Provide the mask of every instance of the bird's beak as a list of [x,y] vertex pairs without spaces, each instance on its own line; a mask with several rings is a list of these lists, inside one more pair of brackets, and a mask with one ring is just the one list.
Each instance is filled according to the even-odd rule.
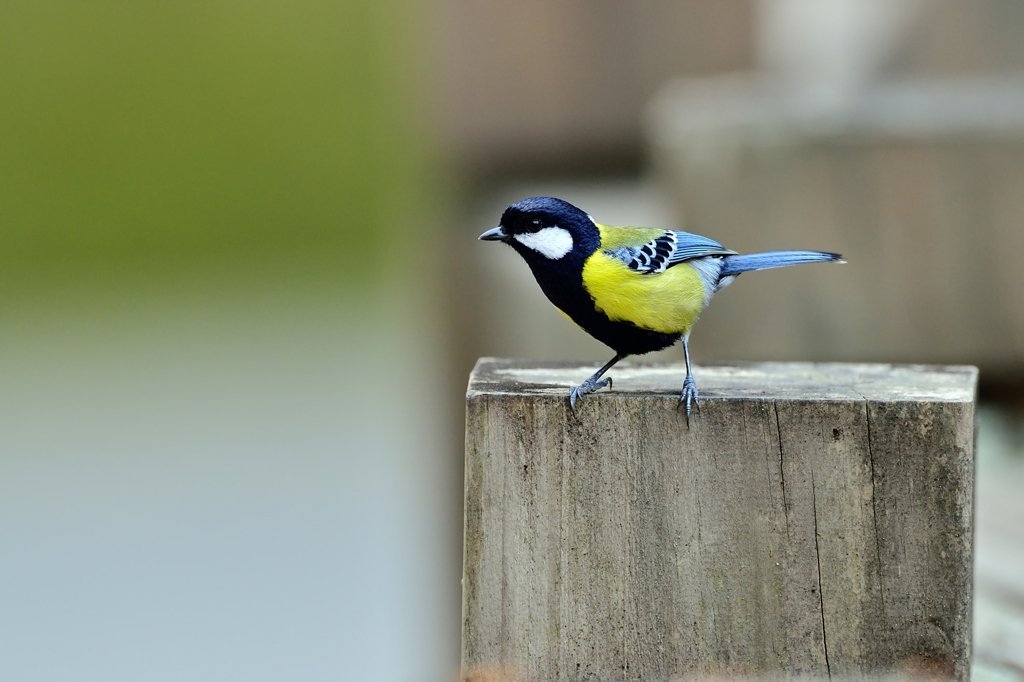
[[508,235],[503,230],[502,226],[499,225],[481,234],[478,239],[485,241],[503,241],[507,239]]

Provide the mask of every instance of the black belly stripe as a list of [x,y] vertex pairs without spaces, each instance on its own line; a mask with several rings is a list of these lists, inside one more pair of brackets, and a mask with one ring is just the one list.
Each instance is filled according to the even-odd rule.
[[583,286],[581,267],[573,273],[570,263],[546,262],[530,263],[533,273],[542,290],[552,303],[566,314],[578,325],[604,344],[623,355],[638,355],[664,349],[674,344],[681,338],[681,334],[669,334],[641,328],[629,322],[613,321],[596,309],[593,299]]

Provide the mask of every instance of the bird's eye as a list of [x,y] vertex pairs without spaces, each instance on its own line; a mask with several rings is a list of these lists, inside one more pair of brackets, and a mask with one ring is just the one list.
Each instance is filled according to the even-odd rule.
[[531,221],[533,226],[536,228],[540,228],[542,224],[542,223],[539,219],[535,219]]

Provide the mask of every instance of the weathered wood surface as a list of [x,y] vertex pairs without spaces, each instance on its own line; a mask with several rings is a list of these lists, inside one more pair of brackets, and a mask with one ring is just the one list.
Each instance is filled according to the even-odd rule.
[[567,390],[594,371],[591,366],[482,359],[473,372],[467,395],[466,486],[462,661],[464,672],[493,669],[523,680],[668,680],[701,673],[853,675],[919,671],[962,680],[969,676],[971,641],[975,368],[782,363],[695,367],[702,402],[688,427],[676,400],[685,373],[681,364],[621,364],[611,371],[615,389],[584,397],[575,419],[568,410]]

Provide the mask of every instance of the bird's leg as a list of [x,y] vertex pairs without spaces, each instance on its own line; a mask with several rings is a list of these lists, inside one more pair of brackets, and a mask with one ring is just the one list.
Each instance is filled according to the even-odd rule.
[[625,356],[617,353],[614,357],[594,374],[579,386],[570,390],[570,407],[575,416],[575,406],[577,399],[587,394],[595,391],[607,385],[612,385],[611,377],[601,380],[601,377],[616,363]]
[[689,418],[691,411],[691,403],[699,408],[698,399],[699,395],[691,370],[691,366],[688,347],[688,336],[683,338],[684,355],[686,366],[686,376],[684,380],[682,391],[679,400],[681,406],[685,401],[687,425],[689,425]]

